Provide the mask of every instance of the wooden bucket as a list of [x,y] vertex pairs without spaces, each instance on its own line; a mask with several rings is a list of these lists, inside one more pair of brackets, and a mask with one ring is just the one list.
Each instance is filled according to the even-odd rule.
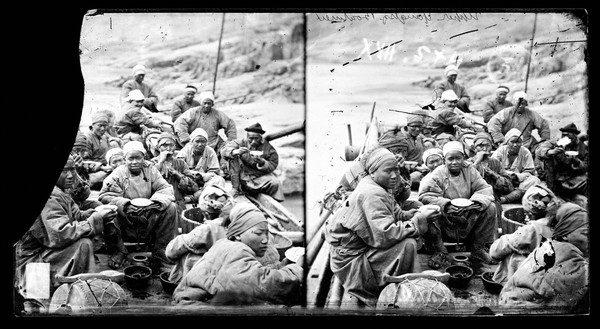
[[127,306],[127,295],[120,285],[110,280],[100,279],[88,279],[86,280],[79,280],[73,283],[66,283],[61,285],[54,293],[50,302],[49,313],[60,314],[99,313],[105,312],[109,309]]
[[514,208],[506,209],[502,211],[501,230],[502,234],[510,234],[516,231],[521,226],[525,225],[526,215],[524,209],[521,207],[516,207]]
[[184,234],[191,232],[194,228],[202,224],[205,220],[200,208],[190,208],[183,211],[181,217],[181,223],[180,223],[182,231],[181,233]]
[[413,279],[407,279],[399,283],[391,283],[386,286],[379,295],[376,307],[377,310],[388,310],[401,309],[414,311],[420,313],[427,313],[454,310],[455,306],[455,300],[452,291],[443,283],[437,280],[425,278],[417,278]]

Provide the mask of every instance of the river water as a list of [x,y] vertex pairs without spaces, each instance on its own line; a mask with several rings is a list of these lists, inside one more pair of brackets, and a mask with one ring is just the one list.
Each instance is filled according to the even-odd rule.
[[[345,148],[349,143],[348,125],[351,125],[352,145],[362,146],[374,103],[375,104],[374,116],[380,124],[385,126],[404,125],[406,121],[405,114],[389,111],[389,109],[408,111],[418,109],[416,104],[431,98],[431,90],[410,84],[439,74],[439,70],[399,65],[385,62],[356,62],[340,68],[337,63],[312,62],[308,59],[306,84],[307,92],[306,185],[306,221],[307,231],[311,231],[310,224],[319,218],[318,202],[322,200],[325,193],[334,191],[348,164],[344,161]],[[334,72],[329,71],[335,67]]]

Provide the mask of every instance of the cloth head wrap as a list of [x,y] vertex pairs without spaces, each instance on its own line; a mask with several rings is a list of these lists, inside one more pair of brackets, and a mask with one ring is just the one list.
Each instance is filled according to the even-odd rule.
[[[527,189],[522,198],[522,204],[525,211],[533,213],[539,215],[545,215],[549,203],[553,200],[556,202],[556,197],[554,193],[548,188],[538,184],[537,184]],[[547,196],[547,202],[542,201]]]
[[490,144],[494,144],[493,143],[491,136],[488,133],[484,132],[480,132],[476,134],[473,140],[473,146],[477,146],[480,143],[487,140]]
[[509,140],[513,137],[517,137],[521,135],[521,131],[520,130],[516,128],[511,128],[505,135],[505,142],[503,143],[507,144]]
[[416,123],[424,124],[425,122],[425,118],[427,118],[423,115],[427,113],[423,110],[417,110],[412,112],[413,114],[408,115],[406,120],[408,125]]
[[135,101],[144,100],[145,98],[145,97],[142,92],[138,89],[134,89],[136,90],[131,90],[128,95],[128,100],[131,101]]
[[422,159],[423,159],[423,163],[426,164],[429,157],[433,155],[439,155],[443,160],[443,153],[442,149],[436,147],[432,147],[424,151]]
[[378,142],[379,146],[388,149],[395,147],[403,147],[407,149],[409,148],[408,139],[399,129],[397,130],[389,130],[383,133],[379,138]]
[[208,91],[203,91],[205,92],[200,93],[199,98],[200,102],[204,101],[205,99],[209,99],[213,101],[213,102],[215,101],[215,97],[212,92]]
[[184,88],[184,93],[190,92],[190,91],[195,93],[197,92],[197,88],[193,86],[189,85]]
[[458,74],[458,67],[454,65],[449,65],[445,68],[444,72],[445,76],[448,76],[454,74]]
[[190,141],[193,141],[196,137],[201,136],[205,138],[208,142],[208,135],[206,131],[204,129],[200,128],[196,128],[190,135]]
[[369,174],[375,172],[383,164],[388,161],[392,161],[397,162],[396,158],[392,152],[385,148],[380,147],[375,149],[369,154],[365,160],[364,164],[365,168]]
[[465,155],[464,147],[462,143],[458,141],[448,141],[443,147],[443,155],[445,158],[447,154],[451,152],[459,152]]
[[134,76],[140,74],[146,74],[146,67],[144,65],[140,64],[136,65],[135,65],[132,70],[132,75]]
[[442,102],[447,101],[459,100],[458,96],[456,94],[453,90],[447,90],[443,92],[441,96],[441,100]]
[[157,147],[160,147],[165,142],[170,139],[171,141],[175,142],[175,139],[173,135],[168,132],[162,132],[159,136],[157,144]]
[[507,95],[510,91],[508,87],[504,86],[499,86],[496,91],[497,92],[503,91],[507,93]]
[[109,119],[108,114],[107,114],[103,112],[95,112],[92,116],[92,124],[99,122],[104,122],[108,123],[109,121]]
[[576,126],[574,123],[569,123],[569,124],[564,127],[563,127],[559,129],[561,132],[565,132],[569,133],[578,134],[580,133],[580,131]]
[[267,222],[265,217],[256,206],[248,202],[237,202],[232,208],[229,216],[231,221],[227,229],[226,237],[228,238],[239,235],[243,233],[254,226],[263,222]]
[[107,163],[110,163],[111,158],[114,156],[119,154],[124,155],[124,153],[122,149],[117,147],[115,147],[108,150],[105,156]]
[[87,137],[82,132],[78,130],[77,133],[73,146],[73,148],[82,148],[87,150]]
[[441,133],[436,136],[435,137],[436,141],[438,141],[442,139],[445,139],[454,140],[454,136],[450,134],[446,133]]
[[217,185],[209,185],[204,187],[204,189],[199,197],[198,206],[201,210],[211,213],[219,213],[224,206],[232,200],[231,196],[226,190],[221,187]]
[[520,99],[524,99],[527,100],[527,95],[525,92],[519,91],[517,92],[515,92],[512,96],[512,102],[516,107],[518,104]]
[[146,151],[143,145],[140,141],[130,141],[125,144],[124,143],[123,150],[124,156],[127,156],[130,152],[137,151],[138,151],[146,155]]
[[584,208],[572,206],[574,207],[561,207],[557,213],[557,217],[559,220],[554,227],[552,238],[557,239],[561,239],[565,237],[571,233],[587,225],[589,221],[589,216],[586,214],[582,216],[574,215],[575,213],[580,212],[585,212]]

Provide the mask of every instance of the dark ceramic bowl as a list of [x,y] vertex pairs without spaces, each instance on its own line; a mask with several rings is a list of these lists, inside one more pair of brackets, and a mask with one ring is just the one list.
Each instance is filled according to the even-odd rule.
[[149,282],[152,272],[151,268],[146,266],[136,265],[132,265],[125,268],[124,271],[125,281],[128,286],[132,288],[138,289],[142,289],[146,288]]
[[473,269],[467,266],[461,265],[451,265],[446,268],[445,272],[450,274],[448,285],[453,288],[462,289],[466,288],[468,284],[474,275]]
[[486,290],[487,291],[492,294],[499,294],[503,287],[503,285],[494,281],[493,281],[492,277],[493,279],[494,272],[490,271],[486,271],[482,273],[481,278],[483,283]]
[[160,279],[163,289],[167,294],[171,295],[177,286],[178,284],[169,280],[170,271],[165,271],[160,274]]

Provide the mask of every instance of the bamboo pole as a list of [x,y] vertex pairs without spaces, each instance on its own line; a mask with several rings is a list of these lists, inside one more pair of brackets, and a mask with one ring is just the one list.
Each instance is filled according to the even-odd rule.
[[537,13],[535,13],[534,20],[532,35],[529,52],[529,58],[527,68],[525,86],[524,90],[525,94],[527,92],[528,84],[528,80],[530,71],[530,67],[532,55],[532,51],[534,43],[534,39],[536,30],[537,20]]
[[217,75],[218,71],[218,67],[221,50],[221,44],[223,33],[224,26],[225,22],[225,13],[223,13],[221,28],[218,46],[218,51],[216,61],[216,65],[213,83],[213,95],[215,94],[216,86]]

